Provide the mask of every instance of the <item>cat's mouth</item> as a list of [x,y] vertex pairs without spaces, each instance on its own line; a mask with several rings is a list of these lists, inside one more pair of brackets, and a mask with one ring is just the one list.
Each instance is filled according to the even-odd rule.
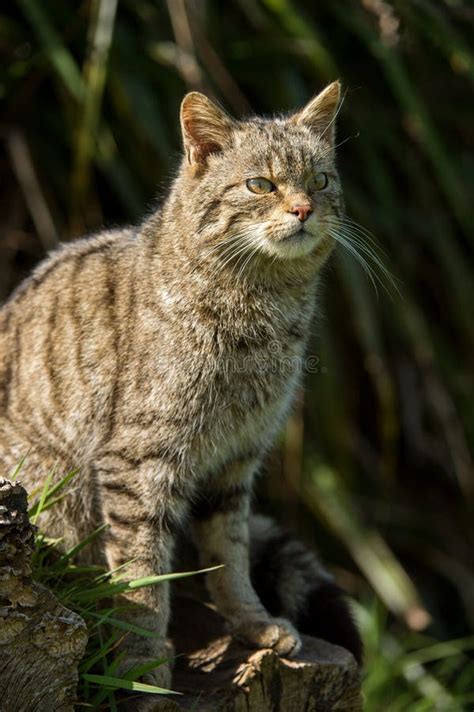
[[308,231],[303,225],[295,231],[288,235],[284,236],[281,240],[283,242],[297,242],[309,238],[315,239],[315,235]]
[[280,235],[279,237],[268,242],[268,246],[270,254],[284,259],[288,259],[303,257],[309,254],[314,250],[320,239],[320,237],[309,231],[305,226],[302,225],[286,234]]
[[305,222],[282,225],[275,229],[275,226],[268,226],[268,231],[264,231],[261,237],[260,244],[264,252],[271,257],[275,257],[283,259],[291,259],[303,257],[312,253],[324,237],[312,220],[310,225]]

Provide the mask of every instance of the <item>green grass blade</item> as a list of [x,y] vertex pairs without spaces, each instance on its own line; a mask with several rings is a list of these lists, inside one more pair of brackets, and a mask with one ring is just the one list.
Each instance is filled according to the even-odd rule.
[[33,524],[35,524],[44,507],[47,500],[49,496],[50,489],[50,484],[52,480],[54,474],[54,470],[50,470],[47,475],[41,493],[39,500],[30,510],[30,519]]
[[27,459],[29,452],[29,450],[20,460],[12,472],[8,477],[10,480],[15,481],[19,474],[20,474],[23,467]]
[[151,694],[167,694],[180,695],[181,693],[140,682],[105,675],[83,674],[84,679],[101,687],[105,687],[108,689],[120,689],[138,692],[145,692]]
[[145,577],[125,582],[113,582],[97,585],[95,588],[76,593],[76,598],[78,602],[95,601],[133,591],[145,587],[158,584],[167,581],[175,580],[204,573],[208,573],[223,567],[221,565],[208,568],[189,572],[172,573]]
[[45,12],[41,3],[34,0],[19,0],[19,3],[42,43],[43,49],[50,60],[57,73],[70,93],[77,101],[81,101],[83,94],[83,84],[80,72],[72,55],[64,45]]
[[117,618],[113,617],[112,612],[101,615],[95,613],[90,610],[87,615],[98,620],[97,625],[107,624],[128,632],[147,638],[155,638],[159,637],[157,633],[143,628],[139,626]]
[[73,212],[83,209],[85,200],[88,194],[91,174],[91,163],[95,154],[95,148],[100,117],[100,109],[107,76],[109,53],[114,31],[117,4],[117,0],[94,0],[92,8],[90,34],[91,40],[84,72],[84,92],[75,153],[75,163],[72,178]]
[[59,570],[64,567],[84,548],[109,528],[109,524],[103,524],[96,529],[76,545],[72,547],[60,557],[58,561],[53,565],[52,570]]

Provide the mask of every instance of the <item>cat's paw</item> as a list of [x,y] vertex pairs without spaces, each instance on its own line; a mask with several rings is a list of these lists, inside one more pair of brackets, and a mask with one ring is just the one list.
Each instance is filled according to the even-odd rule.
[[233,636],[257,648],[271,648],[281,656],[290,656],[298,652],[301,647],[301,640],[297,631],[289,621],[283,618],[269,618],[261,620],[250,620],[240,623],[232,629]]

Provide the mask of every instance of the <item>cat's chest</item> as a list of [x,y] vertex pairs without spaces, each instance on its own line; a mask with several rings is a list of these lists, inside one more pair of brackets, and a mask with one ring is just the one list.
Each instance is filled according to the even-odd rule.
[[298,317],[298,327],[291,321],[260,332],[260,338],[246,338],[242,335],[233,340],[230,346],[215,353],[213,375],[209,380],[201,383],[202,394],[201,407],[207,417],[201,440],[212,450],[218,442],[220,455],[230,456],[235,453],[266,447],[281,426],[292,402],[303,372],[308,328],[303,329]]
[[285,350],[278,354],[269,352],[264,356],[261,352],[254,358],[249,355],[242,368],[242,361],[237,359],[237,368],[220,389],[217,395],[209,394],[209,412],[214,413],[208,429],[203,435],[203,442],[209,453],[216,452],[215,443],[219,444],[217,450],[218,458],[230,458],[243,452],[258,451],[267,447],[282,426],[294,399],[304,366],[303,350],[291,348],[284,356]]
[[[164,443],[168,447],[179,446],[181,452],[186,451],[193,459],[210,461],[251,449],[264,447],[283,423],[304,368],[304,356],[311,313],[309,308],[304,309],[290,304],[284,315],[248,313],[243,315],[236,312],[233,317],[224,320],[190,312],[171,322],[147,322],[159,327],[152,333],[150,326],[147,340],[142,339],[134,359],[135,367],[124,370],[121,397],[128,434],[131,408],[133,404],[133,436]],[[134,423],[141,425],[139,433]]]

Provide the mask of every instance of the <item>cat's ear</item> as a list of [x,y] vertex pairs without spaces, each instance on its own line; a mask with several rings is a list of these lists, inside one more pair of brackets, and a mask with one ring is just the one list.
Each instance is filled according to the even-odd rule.
[[220,108],[204,95],[198,92],[190,92],[183,99],[180,115],[184,147],[190,164],[204,164],[209,154],[221,151],[228,142],[235,122]]
[[335,81],[329,85],[309,102],[306,106],[291,118],[291,122],[301,125],[306,125],[318,135],[324,135],[329,140],[333,140],[335,132],[335,120],[340,102],[341,90],[340,81]]

